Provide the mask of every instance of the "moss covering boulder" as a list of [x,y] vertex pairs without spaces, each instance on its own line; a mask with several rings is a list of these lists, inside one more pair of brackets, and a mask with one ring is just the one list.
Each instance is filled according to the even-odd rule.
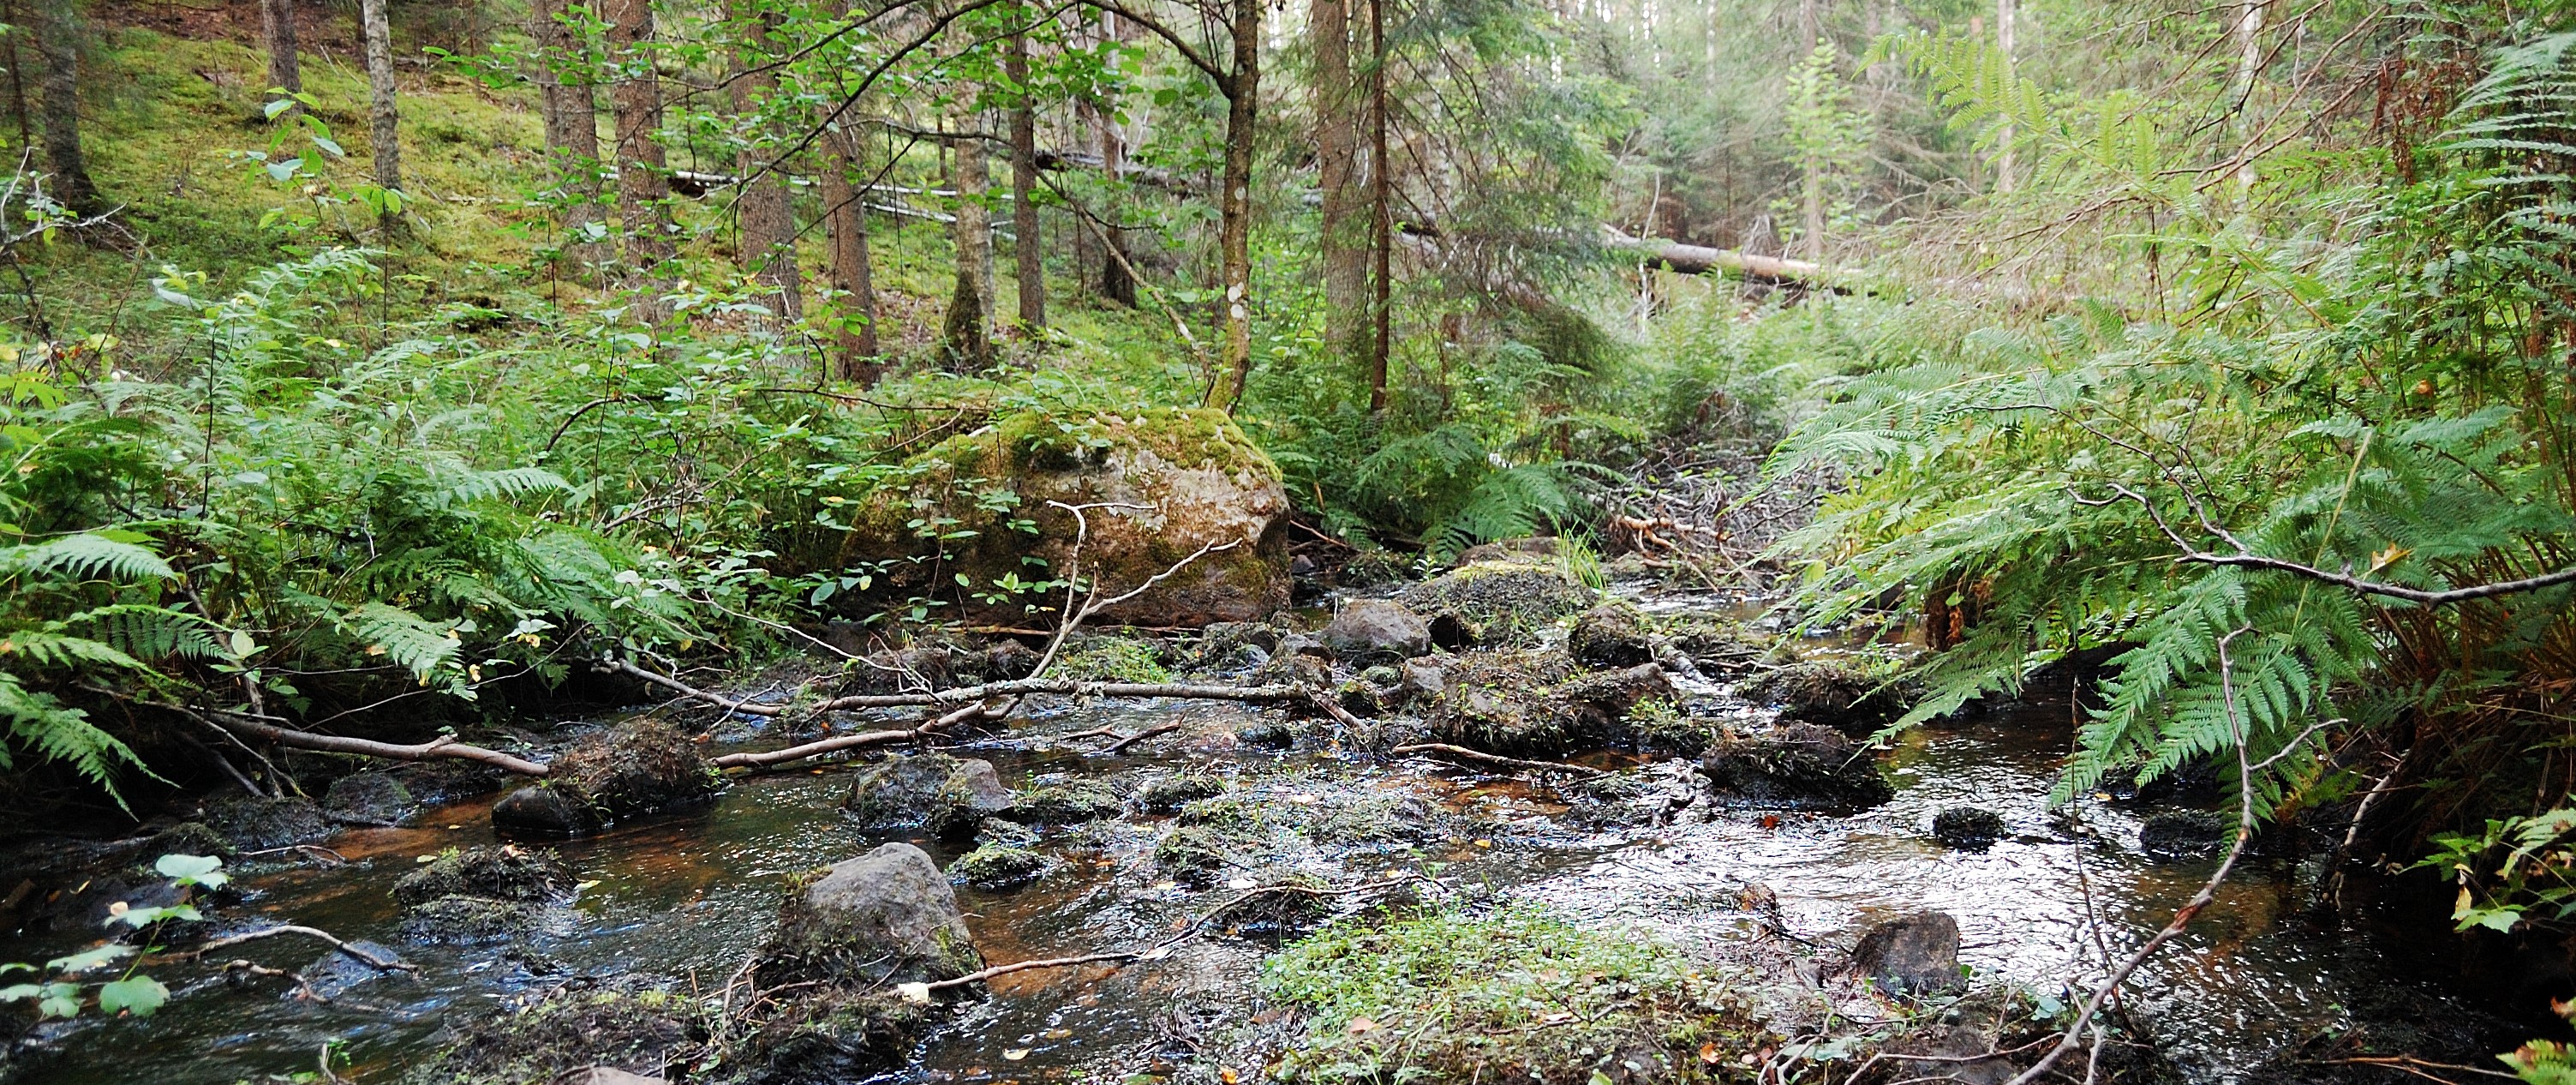
[[232,794],[206,803],[198,820],[241,852],[269,851],[319,842],[337,831],[313,800],[298,797],[276,798]]
[[1632,741],[1634,729],[1626,721],[1642,702],[1670,700],[1673,690],[1660,669],[1651,664],[1587,675],[1562,651],[1532,650],[1470,654],[1458,658],[1443,670],[1443,688],[1430,719],[1431,732],[1438,740],[1506,756],[1553,757]]
[[462,1040],[435,1057],[411,1079],[417,1085],[514,1085],[556,1082],[598,1066],[659,1079],[683,1073],[706,1053],[714,1022],[705,1003],[678,993],[656,990],[583,990],[566,987],[513,1012],[461,1027]]
[[446,851],[397,881],[390,892],[403,913],[401,928],[406,938],[416,942],[466,945],[510,940],[530,933],[563,916],[562,906],[571,900],[578,884],[571,869],[551,851],[534,851],[506,845]]
[[329,785],[322,802],[323,811],[330,820],[344,824],[374,826],[393,826],[405,824],[418,815],[422,806],[398,776],[383,772],[360,772],[340,777]]
[[1078,779],[1042,785],[1021,793],[1015,806],[1018,819],[1037,825],[1066,825],[1115,818],[1123,812],[1124,802],[1118,793],[1108,785],[1093,780]]
[[1603,604],[1585,612],[1575,621],[1567,641],[1568,652],[1578,663],[1595,668],[1627,668],[1652,661],[1655,656],[1653,641],[1642,614],[1630,607],[1618,604]]
[[952,861],[947,872],[952,883],[985,892],[1007,892],[1027,886],[1042,878],[1053,865],[1046,857],[1027,848],[996,844],[985,844]]
[[1068,569],[1078,531],[1074,516],[1048,503],[1107,506],[1087,510],[1088,531],[1081,548],[1083,571],[1114,595],[1141,585],[1205,548],[1232,546],[1202,554],[1153,590],[1101,612],[1096,622],[1178,627],[1260,619],[1290,603],[1291,579],[1283,525],[1292,508],[1276,466],[1221,410],[1150,407],[1129,412],[1022,411],[942,442],[908,460],[892,480],[859,501],[843,549],[823,560],[842,566],[945,552],[942,562],[898,565],[877,579],[872,595],[892,600],[928,594],[950,599],[968,613],[1012,622],[1024,618],[1021,599],[994,602],[964,594],[953,578],[963,576],[977,592],[1005,579],[1042,580]]

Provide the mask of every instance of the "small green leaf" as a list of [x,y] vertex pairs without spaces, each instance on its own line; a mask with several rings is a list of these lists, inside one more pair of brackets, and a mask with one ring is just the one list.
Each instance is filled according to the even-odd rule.
[[169,993],[166,987],[152,977],[136,975],[101,985],[98,995],[100,1009],[106,1013],[130,1012],[139,1017],[148,1017],[168,1001]]

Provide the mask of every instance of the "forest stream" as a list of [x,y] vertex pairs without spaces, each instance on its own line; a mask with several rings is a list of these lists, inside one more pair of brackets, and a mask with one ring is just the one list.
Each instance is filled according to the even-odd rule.
[[[1214,768],[1256,805],[1365,819],[1428,804],[1413,837],[1350,826],[1284,862],[1336,881],[1430,872],[1453,893],[1523,900],[1585,927],[1632,925],[1719,959],[1751,939],[1848,946],[1850,931],[1876,916],[1929,907],[1955,915],[1963,933],[1961,960],[1986,978],[2062,993],[2103,936],[2122,949],[2159,924],[2204,881],[2214,860],[2154,862],[2137,845],[2143,809],[2099,795],[2053,813],[2045,801],[2069,742],[2064,700],[2026,702],[1961,723],[1912,731],[1882,763],[1895,799],[1857,813],[1691,807],[1665,825],[1640,806],[1431,762],[1348,754],[1330,733],[1271,750],[1238,740],[1237,728],[1261,729],[1263,709],[1207,703],[1036,703],[1009,728],[953,752],[990,760],[1014,786],[1065,778],[1120,780],[1187,763]],[[77,1023],[115,1033],[114,1042],[71,1044],[46,1081],[213,1085],[312,1068],[325,1043],[343,1044],[358,1080],[396,1077],[495,1007],[567,983],[654,977],[684,991],[714,991],[771,929],[785,878],[865,852],[886,838],[859,831],[839,809],[851,772],[838,765],[738,778],[714,804],[554,845],[583,881],[574,905],[527,939],[463,947],[406,942],[389,886],[440,850],[494,842],[488,796],[433,810],[411,827],[354,829],[327,843],[345,862],[274,869],[242,878],[245,901],[214,916],[224,930],[292,921],[398,949],[417,975],[381,975],[324,959],[306,972],[322,999],[266,986],[185,992],[153,1020]],[[2315,862],[2260,858],[2225,887],[2212,916],[2135,981],[2130,1009],[2189,1080],[2232,1081],[2285,1047],[2364,1013],[2460,1014],[2459,970],[2421,920],[2355,882],[2340,913],[2322,922],[2302,909],[2317,894]],[[894,1081],[1101,1080],[1153,1072],[1199,1028],[1256,1013],[1255,967],[1277,939],[1230,929],[1189,941],[1167,960],[1014,973],[920,1043]],[[995,963],[1149,946],[1229,887],[1190,890],[1156,873],[1152,854],[1164,817],[1136,815],[1046,830],[1038,848],[1060,865],[1018,893],[960,892],[978,950]],[[1983,853],[1950,849],[1928,835],[1936,811],[1969,803],[2003,814],[2005,835]],[[1684,682],[1685,711],[1695,717],[1766,715],[1721,683]],[[1179,720],[1184,730],[1116,757],[1091,756],[1099,740],[1064,738],[1106,726],[1122,733]],[[1743,605],[1702,595],[1640,598],[1664,614]],[[311,955],[309,946],[273,942],[245,955],[290,969]],[[1777,933],[1742,902],[1756,882],[1777,895]],[[1650,779],[1667,767],[1599,753],[1588,759]],[[955,840],[914,836],[944,866],[961,848]],[[33,959],[66,946],[20,944],[9,951]],[[757,732],[734,729],[724,738],[758,746]],[[1833,640],[1807,641],[1814,655],[1842,650]]]

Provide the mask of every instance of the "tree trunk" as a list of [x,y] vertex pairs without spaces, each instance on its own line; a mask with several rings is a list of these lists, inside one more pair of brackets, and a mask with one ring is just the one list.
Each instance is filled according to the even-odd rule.
[[546,145],[556,171],[560,221],[567,243],[562,251],[582,279],[613,256],[607,243],[597,239],[602,212],[600,199],[602,184],[594,67],[582,37],[565,21],[567,0],[533,0],[531,37],[538,47],[533,78],[539,90]]
[[[374,181],[390,193],[398,193],[402,185],[397,102],[386,0],[361,0],[360,11],[364,58],[369,81],[371,133]],[[399,207],[389,198],[386,222],[399,222]]]
[[33,5],[40,63],[40,112],[46,161],[52,171],[53,198],[77,215],[90,216],[104,212],[99,193],[87,171],[79,125],[78,68],[79,37],[85,30],[75,0],[35,0]]
[[[2234,116],[2234,127],[2241,135],[2245,130],[2248,117],[2245,112],[2257,80],[2262,59],[2261,32],[2264,24],[2266,0],[2244,0],[2234,31],[2239,49],[2238,69],[2232,93],[2231,111]],[[2251,157],[2246,157],[2239,164],[2235,175],[2240,191],[2249,190],[2257,176]]]
[[942,352],[947,365],[958,371],[974,371],[990,366],[993,356],[990,329],[991,237],[988,214],[983,199],[987,189],[985,141],[974,135],[955,140],[950,182],[957,194],[953,234],[956,277],[950,305],[943,323]]
[[[1028,48],[1025,28],[1013,31],[1005,61],[1005,73],[1015,90],[1008,118],[1012,171],[1012,218],[1018,318],[1023,335],[1033,334],[1046,326],[1042,231],[1035,199],[1037,160],[1033,93],[1028,84]],[[1023,9],[1013,13],[1014,19],[1025,19],[1027,12]]]
[[1232,68],[1223,90],[1228,104],[1222,192],[1220,202],[1219,269],[1223,308],[1222,346],[1217,377],[1211,384],[1207,404],[1230,412],[1245,390],[1251,365],[1251,341],[1249,321],[1250,259],[1248,249],[1251,206],[1249,189],[1258,112],[1260,34],[1263,8],[1262,0],[1232,0],[1231,31]]
[[655,33],[651,0],[606,0],[608,52],[616,73],[613,89],[615,150],[624,233],[624,261],[632,273],[647,273],[676,254],[667,202],[670,190],[663,149],[657,138],[663,121],[659,82],[651,46]]
[[855,329],[845,327],[836,334],[836,376],[862,384],[872,384],[881,376],[879,339],[875,323],[876,309],[866,223],[865,191],[852,182],[865,174],[866,161],[856,150],[860,138],[851,131],[826,132],[826,160],[821,187],[835,289],[844,292],[842,320],[858,325]]
[[[262,32],[268,63],[268,90],[279,97],[286,97],[302,91],[293,0],[260,0]],[[293,112],[298,106],[290,105],[280,116]]]
[[1387,53],[1382,0],[1370,0],[1372,63],[1370,118],[1371,127],[1373,289],[1369,311],[1371,324],[1370,365],[1370,409],[1373,414],[1382,413],[1389,404],[1389,368],[1391,357],[1391,258],[1393,242],[1392,169],[1388,132]]
[[[1999,149],[1996,160],[1996,191],[2007,194],[2014,192],[2016,130],[2008,115],[1999,131]],[[2004,73],[2008,81],[2012,76],[2015,64],[2015,26],[2017,19],[2017,0],[1997,0],[1998,40]]]
[[1319,246],[1325,307],[1326,349],[1350,358],[1365,358],[1370,240],[1374,229],[1360,217],[1367,204],[1359,189],[1358,130],[1359,94],[1350,63],[1350,17],[1344,0],[1312,0],[1309,9],[1309,35],[1313,52],[1312,95],[1320,197]]
[[[769,167],[769,153],[760,144],[770,132],[767,124],[754,124],[744,137],[748,142],[738,156],[737,170],[745,180],[737,208],[739,258],[744,271],[770,291],[764,302],[776,316],[791,320],[801,317],[801,284],[795,251],[796,227],[790,196],[780,175]],[[743,74],[732,81],[733,106],[738,115],[749,115],[766,107],[778,84],[775,75],[761,67],[769,58],[768,42],[781,17],[745,0],[734,0],[735,31],[742,36],[737,60]]]

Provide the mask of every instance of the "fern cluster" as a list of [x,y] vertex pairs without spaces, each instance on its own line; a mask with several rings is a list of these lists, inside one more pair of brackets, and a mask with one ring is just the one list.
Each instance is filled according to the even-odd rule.
[[[2383,584],[2435,590],[2546,573],[2576,559],[2575,428],[2562,362],[2576,313],[2566,302],[2576,235],[2565,228],[2576,144],[2563,103],[2576,99],[2570,39],[2552,38],[2498,55],[2487,78],[2463,98],[2423,180],[2362,178],[2276,206],[2276,214],[2347,219],[2340,234],[2270,233],[2220,215],[2201,220],[2204,270],[2149,307],[2073,302],[2036,321],[2001,321],[1932,302],[1882,315],[1861,370],[1820,384],[1827,405],[1780,448],[1773,471],[1828,464],[1858,482],[1785,547],[1811,561],[1806,600],[1820,622],[1865,616],[1892,600],[1940,619],[1925,698],[1901,726],[2013,689],[2044,666],[2079,652],[2110,656],[2110,671],[2058,792],[2062,798],[2116,777],[2152,778],[2198,758],[2265,765],[2255,798],[2264,807],[2325,799],[2354,783],[2352,740],[2425,747],[2411,784],[2470,769],[2443,759],[2475,745],[2458,737],[2503,690],[2557,687],[2569,592],[2562,587],[2431,611],[2289,571],[2229,566],[2205,558],[2244,552]],[[2078,110],[2055,111],[1963,44],[1930,42],[1919,53],[1973,124],[2012,119],[2078,187],[2097,191],[2139,133],[2073,127]],[[2172,200],[2171,180],[2133,171],[2136,199]]]

